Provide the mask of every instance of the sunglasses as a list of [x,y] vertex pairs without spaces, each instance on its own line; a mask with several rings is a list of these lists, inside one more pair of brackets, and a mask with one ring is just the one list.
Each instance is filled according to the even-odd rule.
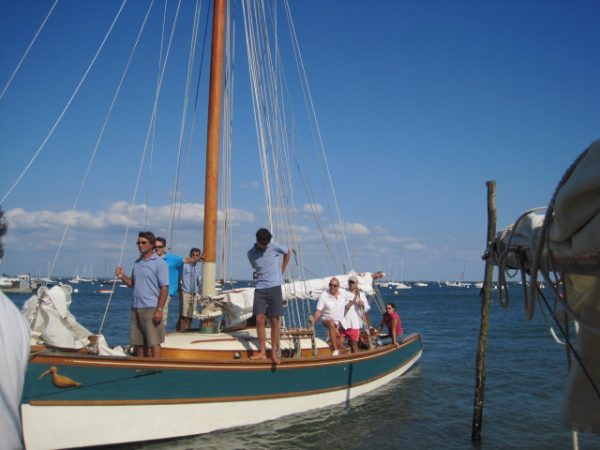
[[136,244],[136,245],[140,246],[138,245],[146,245],[150,243],[149,241],[137,241]]
[[394,309],[390,307],[385,307],[387,308],[385,309],[390,311]]
[[337,284],[331,284],[330,282],[329,286],[332,287],[339,287],[339,285]]
[[355,284],[357,282],[353,281],[350,281],[347,283],[351,284]]
[[155,245],[155,248],[163,248],[166,246],[162,245]]

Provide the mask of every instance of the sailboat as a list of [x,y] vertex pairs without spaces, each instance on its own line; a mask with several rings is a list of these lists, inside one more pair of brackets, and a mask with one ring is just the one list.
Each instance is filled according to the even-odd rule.
[[[282,332],[281,363],[275,365],[269,360],[251,360],[258,346],[255,330],[244,326],[251,313],[252,287],[219,292],[216,288],[217,272],[218,175],[221,120],[223,61],[227,4],[226,0],[215,0],[213,9],[212,50],[208,121],[203,249],[207,258],[203,265],[202,298],[208,300],[208,306],[198,314],[204,326],[199,330],[169,334],[162,346],[160,358],[141,358],[132,356],[120,349],[107,349],[101,338],[72,323],[68,311],[70,294],[68,285],[43,290],[31,301],[28,318],[33,325],[39,324],[36,311],[44,305],[59,308],[59,317],[68,319],[68,328],[76,331],[71,347],[49,342],[52,335],[35,343],[27,372],[21,408],[24,439],[27,449],[78,447],[164,439],[201,434],[217,430],[252,424],[351,400],[385,385],[406,372],[418,362],[423,350],[420,334],[406,334],[399,347],[389,344],[362,351],[334,356],[327,342],[316,335],[315,324],[295,322],[290,314]],[[325,288],[329,276],[311,279],[291,280],[283,286],[284,297],[288,304],[288,310],[299,309],[300,301],[314,300]],[[350,271],[337,276],[343,286],[351,275],[358,276],[360,287],[368,293],[377,294],[372,285],[378,274]],[[260,2],[246,2],[246,13]],[[44,329],[33,337],[44,338]],[[216,313],[224,318],[218,323]]]

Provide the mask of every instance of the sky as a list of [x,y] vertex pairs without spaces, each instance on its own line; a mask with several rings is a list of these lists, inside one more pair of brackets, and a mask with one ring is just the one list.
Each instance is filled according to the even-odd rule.
[[[484,272],[483,254],[487,230],[487,180],[495,180],[498,228],[507,226],[526,210],[547,205],[563,173],[585,148],[600,137],[600,3],[596,1],[339,1],[293,0],[289,3],[344,230],[348,245],[346,267],[361,271],[385,270],[389,278],[408,280],[481,280]],[[180,139],[186,72],[195,2],[182,2],[161,89],[151,156],[148,152],[141,163],[154,102],[161,47],[165,50],[178,2],[156,1],[88,173],[87,168],[117,86],[150,1],[126,2],[111,33],[76,95],[70,99],[123,2],[59,0],[22,62],[24,54],[54,4],[54,0],[0,1],[0,196],[9,227],[0,273],[46,275],[51,266],[53,276],[89,275],[110,277],[117,263],[129,268],[136,256],[135,241],[138,230],[149,229],[166,236],[170,221],[170,199],[175,191],[182,202],[170,251],[186,255],[191,247],[202,247],[202,219],[208,49],[204,53],[198,93],[192,138]],[[236,33],[236,50],[231,193],[233,241],[228,266],[232,278],[249,279],[252,273],[245,254],[253,244],[255,230],[267,224],[242,27]],[[307,199],[295,202],[307,275],[327,276],[332,270],[315,226],[309,224]],[[197,55],[201,55],[207,2],[202,3]],[[185,156],[175,185],[176,161],[179,147]],[[242,10],[236,1],[235,23],[242,26]],[[333,225],[320,231],[325,235],[341,235]],[[191,128],[192,114],[188,111],[186,126]],[[278,15],[283,30],[283,8]],[[169,25],[162,31],[163,15]]]

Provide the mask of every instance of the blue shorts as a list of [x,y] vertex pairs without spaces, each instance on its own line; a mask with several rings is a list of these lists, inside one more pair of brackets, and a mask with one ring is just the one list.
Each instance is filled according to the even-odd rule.
[[260,289],[255,289],[254,293],[253,312],[254,316],[261,315],[267,315],[270,317],[279,317],[283,316],[283,298],[281,286],[273,286],[275,287]]

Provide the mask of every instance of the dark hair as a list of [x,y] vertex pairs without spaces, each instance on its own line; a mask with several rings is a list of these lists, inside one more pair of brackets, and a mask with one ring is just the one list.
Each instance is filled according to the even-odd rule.
[[160,242],[166,247],[166,239],[162,237],[157,237],[156,236],[155,241],[159,241]]
[[394,304],[390,302],[385,304],[387,305],[385,306],[391,306],[394,311],[396,311],[396,308]]
[[140,231],[138,234],[138,238],[143,238],[147,239],[153,246],[157,239],[154,234],[150,231]]
[[264,228],[260,228],[256,233],[256,238],[258,242],[270,242],[272,238],[272,235],[269,230],[268,230]]
[[192,248],[191,247],[189,254],[190,257],[194,255],[192,254],[196,253],[194,252],[201,253],[201,250],[198,248],[194,248],[196,247]]

